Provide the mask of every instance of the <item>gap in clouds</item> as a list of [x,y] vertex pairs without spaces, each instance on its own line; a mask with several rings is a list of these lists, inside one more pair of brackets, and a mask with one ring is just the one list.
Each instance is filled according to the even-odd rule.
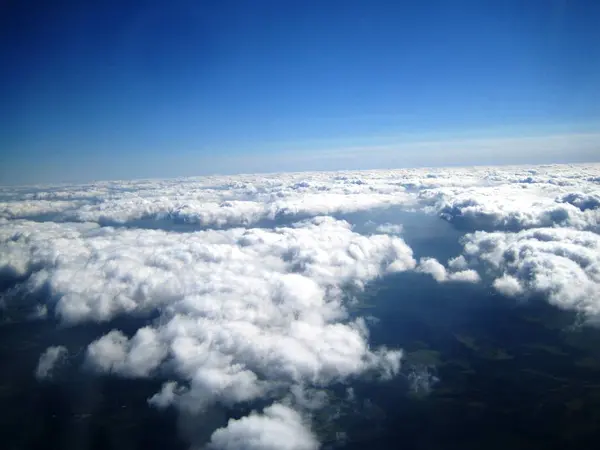
[[[550,306],[542,296],[520,303],[489,290],[485,286],[461,283],[438,284],[424,274],[402,273],[381,281],[375,302],[369,311],[380,319],[372,326],[371,343],[401,343],[404,350],[402,375],[384,384],[367,384],[359,380],[352,385],[357,399],[366,396],[385,413],[379,424],[384,433],[361,437],[357,431],[346,448],[392,448],[402,442],[413,448],[447,448],[450,441],[453,448],[512,448],[546,448],[547,442],[557,442],[556,447],[593,448],[597,433],[594,416],[600,404],[600,386],[597,381],[600,370],[600,329],[588,327],[573,327],[577,314]],[[430,384],[430,392],[411,391],[411,375],[419,369]]]

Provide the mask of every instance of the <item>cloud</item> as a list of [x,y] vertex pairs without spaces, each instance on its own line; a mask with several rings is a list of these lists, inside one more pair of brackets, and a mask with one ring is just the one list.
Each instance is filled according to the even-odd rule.
[[557,201],[570,204],[577,207],[582,211],[593,210],[600,208],[600,195],[597,193],[592,193],[572,192],[562,196],[557,199]]
[[61,222],[92,222],[105,226],[116,226],[184,231],[194,231],[199,229],[282,225],[320,215],[342,214],[392,206],[422,208],[441,216],[458,227],[467,231],[484,230],[488,231],[503,230],[516,231],[527,228],[550,226],[567,226],[579,229],[597,230],[600,222],[599,196],[595,180],[600,176],[600,166],[591,164],[585,166],[489,167],[441,169],[412,169],[227,176],[165,180],[146,180],[126,182],[104,182],[85,185],[68,185],[26,190],[17,195],[8,196],[0,205],[0,218]]
[[35,191],[0,203],[0,218],[58,222],[93,222],[105,226],[121,226],[143,228],[188,230],[249,226],[264,223],[270,226],[315,216],[368,210],[374,208],[409,203],[414,200],[393,178],[393,174],[380,174],[376,173],[352,173],[348,176],[317,173],[262,176],[210,177],[199,179],[142,181],[65,186],[58,191],[49,187],[47,191]]
[[318,442],[313,434],[309,430],[298,413],[282,404],[274,404],[264,409],[262,415],[255,412],[238,420],[231,419],[226,427],[216,430],[211,437],[209,448],[219,450],[316,450],[319,446]]
[[478,232],[466,235],[463,241],[464,249],[461,260],[490,279],[494,288],[506,296],[532,295],[541,295],[552,304],[564,309],[578,311],[593,320],[600,314],[600,235],[591,232],[565,228],[539,228],[515,233],[499,232]]
[[425,257],[426,258],[421,258],[418,266],[417,271],[431,275],[437,282],[457,281],[474,283],[478,282],[480,278],[477,272],[471,269],[468,269],[456,271],[448,271],[437,259]]
[[[159,378],[165,383],[148,401],[157,408],[173,407],[192,418],[215,408],[245,407],[256,411],[213,432],[210,445],[214,448],[316,448],[317,442],[310,429],[310,413],[327,402],[326,388],[364,376],[386,380],[399,374],[402,352],[398,349],[370,346],[367,320],[349,312],[346,306],[355,293],[386,274],[411,270],[429,275],[439,282],[485,282],[505,296],[541,296],[557,306],[595,318],[600,311],[599,165],[447,169],[412,169],[352,172],[258,175],[101,183],[23,188],[0,192],[0,303],[31,310],[27,318],[39,317],[69,325],[106,321],[109,332],[89,343],[83,356],[86,370],[128,378]],[[416,262],[411,249],[399,235],[409,237],[409,222],[403,232],[399,210],[438,216],[461,230],[463,252],[445,264],[426,254]],[[64,347],[50,347],[40,358],[36,376],[46,378],[67,354]],[[416,371],[410,381],[420,389],[433,380],[428,373]],[[119,328],[114,318],[141,318],[136,327]],[[353,214],[364,227],[351,225]]]
[[164,345],[159,341],[156,331],[148,326],[139,329],[130,341],[124,334],[117,330],[112,331],[90,344],[87,349],[86,360],[91,367],[102,372],[114,373],[119,375],[133,377],[149,377],[166,356],[167,351]]
[[375,230],[376,232],[386,234],[401,234],[403,229],[402,224],[397,224],[385,223],[376,227]]
[[41,380],[51,378],[57,366],[62,363],[68,354],[68,350],[62,346],[50,346],[40,357],[35,372],[36,379]]
[[[326,217],[319,217],[290,227],[272,230],[250,229],[211,230],[188,234],[174,233],[152,230],[102,228],[92,224],[63,224],[14,221],[0,229],[0,271],[21,280],[20,289],[29,296],[48,291],[55,314],[66,322],[109,320],[119,314],[147,312],[159,307],[176,305],[187,313],[213,308],[203,300],[212,295],[230,302],[231,308],[245,306],[233,297],[238,293],[257,303],[249,313],[258,318],[271,312],[260,310],[260,297],[279,298],[280,304],[290,310],[285,313],[312,314],[304,308],[325,308],[325,315],[334,313],[324,292],[332,293],[345,284],[361,287],[365,282],[389,272],[411,269],[415,265],[411,250],[401,239],[385,235],[363,236],[352,231],[349,223]],[[212,313],[219,314],[218,308]]]
[[512,297],[522,294],[525,290],[517,278],[507,274],[505,274],[500,277],[495,279],[493,283],[493,287],[499,292],[507,296]]
[[301,386],[325,387],[369,372],[383,378],[393,377],[400,369],[401,350],[369,347],[367,326],[362,318],[350,318],[345,308],[344,289],[361,289],[368,282],[389,273],[413,269],[416,265],[410,248],[398,237],[380,234],[366,236],[355,233],[349,223],[329,217],[318,217],[286,227],[272,229],[244,228],[177,233],[158,230],[111,228],[92,224],[35,222],[16,220],[5,224],[0,234],[2,270],[15,275],[19,292],[47,302],[50,315],[70,325],[88,321],[107,321],[118,316],[158,314],[157,319],[129,336],[117,328],[88,345],[85,358],[87,368],[124,377],[150,377],[160,374],[170,380],[151,400],[151,404],[162,407],[173,405],[183,412],[197,413],[216,403],[228,406],[264,398],[282,399]]
[[[598,231],[600,226],[600,199],[597,186],[582,167],[573,167],[571,171],[564,170],[566,166],[553,167],[526,170],[521,169],[498,169],[479,174],[481,184],[461,185],[459,180],[452,186],[434,187],[420,190],[418,195],[425,209],[438,215],[463,231],[518,231],[524,229],[547,227],[565,227],[583,230]],[[598,165],[591,165],[590,168],[595,174],[598,169]]]

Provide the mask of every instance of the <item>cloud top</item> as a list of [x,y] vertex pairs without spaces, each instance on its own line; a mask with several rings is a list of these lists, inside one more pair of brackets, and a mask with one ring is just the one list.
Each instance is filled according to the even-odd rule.
[[42,380],[51,378],[57,366],[62,363],[69,353],[65,346],[50,346],[40,357],[35,372],[36,379]]
[[249,415],[238,420],[230,420],[227,426],[217,430],[213,433],[208,449],[228,450],[316,450],[319,446],[318,441],[306,426],[298,413],[290,408],[280,404],[273,404],[264,410],[262,414],[254,412]]
[[[399,373],[402,350],[370,346],[367,321],[347,308],[350,300],[367,285],[388,274],[411,270],[425,274],[442,283],[486,283],[506,297],[541,296],[560,308],[574,310],[591,319],[600,313],[600,165],[576,166],[432,169],[263,175],[83,184],[0,189],[0,303],[5,309],[16,303],[30,307],[30,315],[74,326],[91,322],[107,322],[112,330],[89,343],[84,352],[84,368],[90,372],[130,378],[160,377],[165,383],[148,401],[157,408],[175,407],[182,414],[199,414],[216,405],[227,408],[242,404],[255,412],[225,424],[211,435],[209,448],[313,449],[319,445],[310,427],[310,409],[324,401],[321,395],[328,386],[363,376],[388,379]],[[404,237],[410,242],[409,230],[393,212],[435,215],[460,231],[462,252],[447,263],[422,254],[417,262]],[[48,378],[67,355],[66,347],[49,347],[40,358],[35,374],[40,379]],[[132,331],[113,326],[114,318],[134,317],[142,324]],[[359,212],[368,232],[351,223]],[[384,216],[380,224],[370,220]]]

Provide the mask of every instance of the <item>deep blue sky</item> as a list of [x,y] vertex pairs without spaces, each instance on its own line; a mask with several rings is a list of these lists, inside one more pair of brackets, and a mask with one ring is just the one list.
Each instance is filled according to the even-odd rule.
[[[597,0],[349,1],[197,1],[55,1],[6,0],[0,3],[0,183],[189,175],[219,172],[491,163],[598,159],[600,152],[595,134],[600,130],[600,4]],[[488,152],[480,158],[476,149],[461,155],[461,140],[474,138],[492,140],[518,136],[556,136],[569,145],[569,156],[561,147],[549,156],[540,148],[528,155],[527,147]],[[413,142],[434,140],[441,144],[412,147]],[[580,150],[581,133],[586,133],[584,148]],[[375,163],[370,154],[382,153]]]

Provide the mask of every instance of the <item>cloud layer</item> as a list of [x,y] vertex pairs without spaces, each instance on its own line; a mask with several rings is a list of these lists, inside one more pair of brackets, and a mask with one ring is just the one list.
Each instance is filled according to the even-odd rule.
[[[43,317],[73,326],[90,322],[112,322],[115,318],[134,317],[144,323],[133,331],[115,328],[87,345],[84,370],[128,378],[160,377],[166,382],[148,401],[156,408],[175,407],[183,414],[200,414],[213,406],[249,405],[255,411],[214,431],[208,447],[221,449],[258,448],[312,449],[319,447],[310,425],[311,393],[365,374],[388,379],[399,373],[401,350],[371,347],[366,320],[348,312],[347,303],[369,283],[391,273],[413,270],[429,275],[438,282],[484,282],[505,295],[522,298],[537,294],[558,306],[594,319],[600,312],[600,165],[453,169],[428,169],[267,175],[98,183],[76,186],[35,186],[0,190],[0,306],[28,305],[30,317]],[[403,238],[407,230],[389,214],[381,224],[370,221],[371,213],[392,207],[413,213],[435,215],[463,232],[462,253],[445,264],[426,254],[417,261]],[[50,347],[40,358],[35,374],[40,380],[48,377],[68,353],[65,347]],[[348,216],[361,211],[370,225],[362,235],[348,221]]]
[[[156,230],[103,227],[93,223],[42,223],[20,220],[5,223],[1,233],[3,274],[14,279],[13,293],[43,301],[53,317],[68,324],[109,320],[122,315],[148,316],[156,313],[159,317],[129,336],[117,328],[91,343],[86,350],[86,369],[131,378],[159,375],[171,379],[149,402],[158,407],[174,406],[185,412],[196,414],[216,403],[228,406],[260,399],[283,399],[310,386],[323,387],[368,372],[388,379],[399,371],[401,351],[369,348],[367,327],[361,318],[349,318],[344,302],[346,290],[361,290],[366,283],[388,273],[413,269],[416,264],[410,248],[399,238],[382,234],[366,236],[354,233],[349,223],[328,217],[316,217],[281,229],[238,228],[181,233]],[[214,443],[231,449],[232,434],[257,433],[246,428],[265,427],[255,444],[263,443],[265,433],[298,434],[299,444],[290,448],[312,448],[315,441],[301,434],[294,417],[276,406],[260,416],[250,416],[216,434]],[[61,353],[50,349],[42,358],[38,370],[41,378],[49,372]]]

